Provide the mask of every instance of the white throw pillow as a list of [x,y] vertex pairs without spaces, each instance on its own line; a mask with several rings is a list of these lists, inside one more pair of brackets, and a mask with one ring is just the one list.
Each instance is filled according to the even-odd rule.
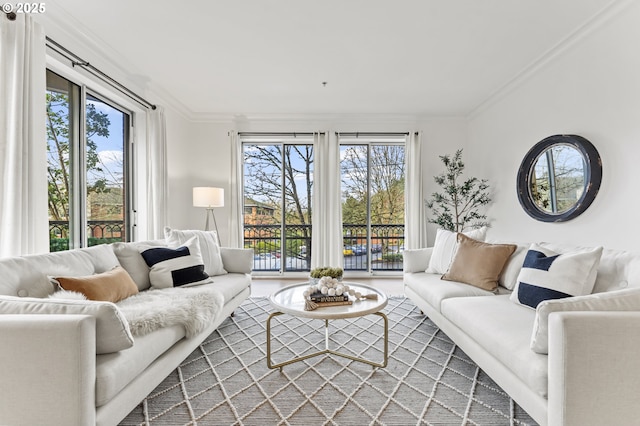
[[548,319],[550,314],[554,312],[569,311],[640,311],[640,288],[628,289],[568,298],[543,301],[537,307],[530,347],[535,353],[548,354]]
[[195,236],[188,240],[182,246],[175,249],[164,247],[154,247],[143,250],[141,254],[147,264],[150,268],[149,277],[152,287],[158,289],[209,283],[214,282],[205,272],[203,260],[200,252],[198,240]]
[[166,240],[169,247],[178,247],[185,244],[186,241],[193,237],[197,237],[205,267],[205,271],[209,276],[213,276],[227,274],[227,272],[224,268],[221,256],[219,239],[216,231],[186,230],[178,230],[165,227],[164,230]]
[[[429,263],[429,265],[425,272],[430,273],[436,273],[443,274],[447,272],[454,257],[457,246],[457,233],[442,229],[438,229],[437,232],[431,257]],[[479,241],[485,241],[487,227],[483,227],[479,229],[463,232],[466,236]]]
[[115,352],[132,347],[134,342],[127,321],[115,304],[108,302],[81,300],[46,299],[23,297],[0,296],[0,314],[72,314],[93,316],[96,320],[96,354],[103,354]]
[[150,269],[141,255],[141,252],[149,248],[156,247],[166,247],[165,243],[161,241],[147,241],[143,242],[132,242],[124,243],[120,242],[112,244],[113,250],[120,264],[129,274],[140,291],[150,288],[151,284],[149,278]]
[[543,300],[558,299],[573,296],[589,295],[593,289],[603,247],[583,249],[585,250],[563,253],[558,253],[534,243],[530,247],[525,257],[522,268],[518,276],[516,287],[510,297],[513,302],[535,309]]
[[517,283],[517,279],[523,265],[528,250],[528,246],[518,244],[516,249],[507,262],[499,279],[499,284],[504,287],[510,290],[514,289]]

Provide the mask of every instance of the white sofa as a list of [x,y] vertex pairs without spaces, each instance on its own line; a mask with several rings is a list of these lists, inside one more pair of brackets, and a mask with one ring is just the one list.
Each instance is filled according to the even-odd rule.
[[[221,324],[250,294],[253,255],[251,250],[220,248],[223,265],[228,274],[213,277],[213,283],[204,285],[219,293],[218,300],[223,299],[222,306],[208,325],[196,335],[187,339],[183,325],[166,326],[143,336],[134,336],[132,347],[110,353],[97,354],[96,342],[102,338],[96,327],[96,317],[89,315],[67,314],[6,314],[2,309],[3,303],[11,305],[17,297],[47,297],[46,276],[67,275],[81,276],[104,272],[120,264],[113,245],[105,245],[76,250],[40,255],[0,259],[0,315],[0,347],[0,425],[63,425],[67,426],[116,425]],[[119,243],[121,248],[140,243]],[[134,278],[136,271],[129,271]]]
[[548,355],[534,352],[530,347],[536,311],[510,301],[510,291],[500,285],[495,293],[463,283],[441,280],[441,274],[426,273],[433,248],[404,251],[404,293],[446,334],[525,410],[541,425],[640,425],[638,413],[640,384],[640,306],[634,309],[639,291],[621,289],[640,287],[640,254],[621,251],[603,250],[593,293],[619,292],[614,295],[633,293],[632,307],[622,311],[590,311],[556,312],[549,315]]

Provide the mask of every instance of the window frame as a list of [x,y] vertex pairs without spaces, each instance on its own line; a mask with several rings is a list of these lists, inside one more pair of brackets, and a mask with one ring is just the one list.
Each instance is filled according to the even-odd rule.
[[[137,223],[136,194],[137,180],[135,170],[135,122],[136,116],[139,112],[124,103],[119,101],[117,96],[106,95],[100,89],[100,85],[92,83],[85,78],[61,65],[55,61],[49,60],[46,65],[46,73],[50,72],[67,81],[72,85],[77,93],[70,101],[76,104],[69,106],[69,127],[74,129],[73,135],[69,137],[70,172],[69,211],[69,249],[88,247],[88,215],[86,186],[87,182],[86,154],[87,150],[86,120],[87,98],[91,97],[107,105],[123,114],[123,145],[122,149],[123,157],[123,219],[124,241],[132,241],[136,240]],[[44,88],[49,92],[48,85]]]
[[[285,147],[294,145],[314,147],[313,133],[296,133],[260,134],[240,133],[241,159],[242,181],[240,187],[242,206],[242,246],[245,247],[246,225],[245,219],[246,209],[245,200],[247,196],[245,190],[245,146],[251,145],[258,146],[281,146],[281,152],[285,153]],[[279,228],[280,259],[278,270],[269,269],[253,269],[255,275],[270,276],[285,276],[307,275],[310,270],[310,251],[307,247],[311,247],[313,225],[311,221],[311,214],[309,214],[308,235],[308,244],[306,244],[306,268],[296,268],[287,270],[287,234],[286,230],[287,226],[285,213],[287,200],[286,201],[285,186],[288,178],[284,172],[280,175],[280,183],[281,189],[279,198],[281,213]],[[259,215],[261,211],[264,211],[264,207],[257,205],[252,213]],[[311,199],[307,200],[307,209],[313,209],[312,200],[314,195],[311,195]],[[281,157],[281,170],[284,170],[285,156]],[[312,163],[314,167],[311,175],[315,170],[315,149],[314,149]],[[257,260],[254,258],[254,268]],[[313,178],[311,184],[313,192]],[[258,252],[254,256],[260,256]]]
[[[389,269],[381,269],[373,268],[372,243],[371,199],[371,169],[372,147],[379,146],[398,146],[403,147],[403,159],[406,154],[406,133],[348,133],[342,134],[338,133],[337,142],[341,153],[343,146],[367,146],[367,169],[366,173],[367,177],[366,190],[367,194],[366,213],[367,218],[366,229],[366,244],[367,250],[366,265],[366,269],[347,269],[345,266],[345,276],[352,277],[387,276],[396,276],[403,270]],[[403,234],[402,238],[404,242],[404,228],[405,224],[403,223]],[[404,212],[404,218],[403,222],[406,221],[406,212]],[[343,221],[343,236],[345,231]],[[340,179],[342,180],[342,169]]]

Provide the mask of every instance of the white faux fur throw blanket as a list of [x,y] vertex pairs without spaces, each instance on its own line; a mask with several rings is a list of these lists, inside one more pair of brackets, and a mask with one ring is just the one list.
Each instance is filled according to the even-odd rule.
[[164,289],[144,291],[118,302],[117,305],[129,323],[131,333],[135,336],[145,335],[163,327],[178,325],[184,325],[186,332],[186,337],[193,337],[206,328],[212,321],[223,306],[223,296],[216,288],[206,287],[171,288]]

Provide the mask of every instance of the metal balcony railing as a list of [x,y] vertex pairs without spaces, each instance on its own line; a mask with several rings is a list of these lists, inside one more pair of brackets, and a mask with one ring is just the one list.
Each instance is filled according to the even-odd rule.
[[[87,226],[88,245],[91,246],[121,241],[125,241],[125,225],[123,221],[119,220],[105,220],[101,221],[88,221]],[[49,221],[50,252],[69,250],[69,221]]]
[[[244,246],[254,250],[254,271],[286,272],[295,271],[309,271],[311,255],[311,225],[254,225],[244,224]],[[370,248],[367,236],[368,229],[366,225],[343,224],[343,242],[344,270],[349,271],[368,271],[370,266],[373,271],[402,271],[402,252],[404,248],[404,224],[372,225],[371,229]],[[283,241],[286,249],[282,250]],[[281,232],[285,233],[283,240]]]

